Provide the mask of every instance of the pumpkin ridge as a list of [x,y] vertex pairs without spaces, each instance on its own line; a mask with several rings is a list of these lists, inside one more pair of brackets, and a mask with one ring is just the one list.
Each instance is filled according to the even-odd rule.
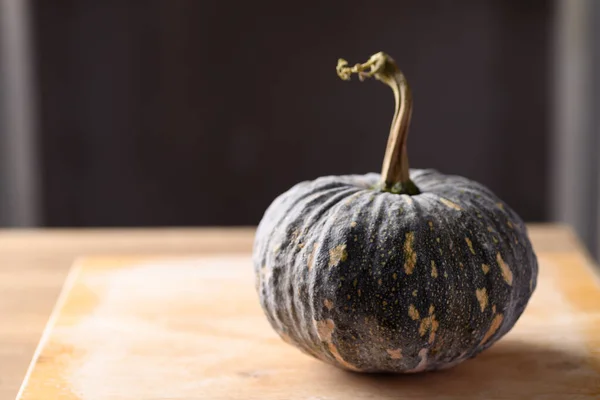
[[[300,293],[303,293],[310,284],[310,274],[306,271],[308,266],[304,266],[303,247],[299,249],[295,243],[288,243],[285,250],[287,254],[285,265],[289,265],[289,271],[286,275],[286,281],[290,287],[286,301],[286,306],[288,311],[294,338],[298,343],[299,346],[310,352],[311,351],[313,341],[308,328],[302,323],[303,315],[307,312],[301,299]],[[329,200],[332,207],[339,202],[335,199],[343,200],[350,193],[361,190],[349,185],[330,188],[332,187],[327,186],[322,189],[314,199],[308,200],[305,204],[297,203],[298,207],[303,206],[303,208],[311,207],[311,212],[307,215],[301,212],[295,212],[295,209],[289,209],[288,215],[296,215],[296,217],[288,221],[288,226],[292,226],[299,225],[300,235],[310,236],[310,232],[305,232],[307,226],[310,227],[317,222],[311,222],[312,220],[317,221],[322,218],[324,214],[328,212],[328,203],[322,204],[318,204],[318,199],[325,197],[330,196]],[[307,251],[314,251],[314,243]],[[294,262],[298,260],[301,262]]]
[[[479,264],[494,265],[496,261],[495,255],[500,249],[495,245],[490,248],[485,248],[482,243],[480,234],[474,234],[472,240],[472,245],[475,250],[478,257],[472,266],[474,273],[472,281],[473,297],[477,300],[478,306],[475,306],[472,312],[471,324],[487,329],[487,327],[492,322],[495,315],[486,312],[490,304],[498,300],[504,296],[506,291],[502,286],[496,287],[496,285],[490,283],[490,279],[501,279],[497,274],[485,274]],[[463,229],[478,232],[477,227],[481,227],[479,231],[487,232],[487,228],[483,229],[490,222],[487,215],[481,213],[479,203],[484,199],[490,203],[495,200],[486,196],[474,197],[470,196],[468,202],[471,209],[476,210],[475,216],[471,213],[466,216],[465,224],[467,224]],[[486,307],[481,311],[483,297],[482,292],[477,293],[482,287],[485,291],[485,297]],[[473,340],[479,340],[481,328],[474,335]]]
[[[314,234],[315,238],[313,243],[317,244],[317,249],[314,258],[314,262],[315,266],[308,272],[308,290],[310,301],[308,301],[308,308],[307,312],[311,320],[319,320],[322,316],[322,306],[324,299],[332,299],[334,305],[334,309],[329,311],[329,315],[333,316],[337,313],[336,308],[336,297],[330,294],[319,291],[318,288],[326,285],[330,278],[317,272],[321,266],[328,269],[329,246],[329,240],[326,240],[333,228],[340,222],[339,213],[346,209],[348,205],[344,203],[344,198],[340,198],[323,212],[320,215],[317,222],[313,225]],[[307,329],[310,336],[310,341],[317,346],[322,346],[318,338],[311,329]],[[369,192],[361,188],[359,192],[355,193],[357,202],[364,198]]]
[[[335,199],[324,205],[314,208],[312,213],[307,217],[307,221],[314,221],[313,224],[308,224],[306,235],[310,237],[315,234],[312,231],[316,228],[322,232],[326,231],[328,221],[330,221],[329,215],[348,195],[353,196],[362,191],[361,189],[352,194],[356,188],[352,187],[352,190],[337,193]],[[309,297],[315,298],[315,294],[314,290],[315,286],[314,282],[317,278],[314,266],[309,270],[308,265],[304,266],[304,257],[299,257],[300,262],[292,263],[293,270],[290,276],[306,276],[302,283],[307,289]],[[317,340],[309,327],[301,321],[297,321],[295,328],[298,334],[302,339],[306,346],[311,347],[318,343]],[[300,298],[295,298],[300,307],[300,314],[305,315],[309,315],[312,319],[316,319],[318,305],[314,304],[310,304],[306,308]],[[323,249],[319,249],[322,240],[318,237],[311,244],[310,248],[303,249],[305,254],[309,251],[312,252],[313,264],[318,264],[318,254]],[[311,255],[306,257],[307,263]]]
[[[469,204],[461,201],[462,212],[455,211],[445,212],[446,205],[438,201],[434,203],[434,208],[438,213],[438,219],[442,222],[438,230],[442,232],[443,254],[437,255],[439,261],[441,261],[448,277],[443,280],[447,284],[451,282],[452,286],[446,289],[446,293],[454,293],[456,298],[452,306],[446,305],[446,310],[441,309],[439,314],[440,324],[443,327],[450,323],[449,319],[458,319],[457,323],[467,327],[477,324],[478,317],[473,312],[480,307],[475,308],[468,299],[475,295],[475,287],[471,283],[473,272],[470,266],[470,262],[464,258],[464,254],[471,254],[464,240],[464,233],[469,231],[468,216]],[[448,347],[452,348],[458,343],[464,342],[472,333],[467,329],[458,336],[454,333],[450,334],[442,329],[440,334],[445,336],[445,341]],[[431,356],[437,359],[446,355],[442,352]],[[457,231],[461,232],[462,236],[450,234]],[[446,260],[450,257],[450,265]],[[458,275],[463,277],[457,280]],[[462,269],[459,265],[463,265]]]

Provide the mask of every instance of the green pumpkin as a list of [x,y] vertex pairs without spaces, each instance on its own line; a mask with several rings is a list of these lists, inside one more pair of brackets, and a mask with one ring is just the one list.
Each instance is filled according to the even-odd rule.
[[257,230],[253,257],[260,302],[271,325],[284,340],[310,355],[344,369],[366,372],[415,372],[448,368],[476,355],[490,346],[510,330],[524,310],[536,285],[538,266],[524,223],[515,212],[483,185],[462,177],[445,175],[433,170],[408,169],[406,142],[412,103],[406,80],[389,56],[379,52],[366,63],[350,67],[340,59],[337,73],[344,79],[357,72],[361,78],[374,77],[391,86],[395,94],[396,108],[382,174],[330,176],[298,184],[277,198],[267,210]]

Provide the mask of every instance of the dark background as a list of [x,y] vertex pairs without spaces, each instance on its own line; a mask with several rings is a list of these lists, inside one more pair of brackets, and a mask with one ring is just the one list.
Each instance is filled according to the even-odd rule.
[[39,108],[43,191],[42,224],[49,226],[243,225],[256,225],[271,200],[296,182],[331,174],[379,172],[393,110],[393,93],[379,82],[341,82],[334,73],[338,56],[353,62],[364,62],[372,53],[383,50],[391,54],[408,77],[414,96],[414,111],[409,143],[410,166],[463,175],[486,184],[529,222],[548,219],[549,59],[552,1],[499,1],[291,2],[157,1],[33,1],[33,22],[36,78],[40,88]]

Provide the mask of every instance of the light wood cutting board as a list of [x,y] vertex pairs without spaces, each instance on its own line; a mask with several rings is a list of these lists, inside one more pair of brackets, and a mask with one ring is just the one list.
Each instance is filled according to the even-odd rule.
[[541,266],[538,288],[527,310],[514,329],[496,345],[476,358],[447,371],[408,376],[370,375],[345,372],[312,359],[280,340],[271,329],[262,313],[255,293],[251,262],[248,256],[218,256],[187,259],[91,258],[78,262],[73,269],[46,330],[20,394],[19,399],[45,400],[80,399],[93,400],[132,399],[303,399],[310,400],[359,399],[591,399],[600,399],[600,289],[583,256],[568,253],[539,254]]

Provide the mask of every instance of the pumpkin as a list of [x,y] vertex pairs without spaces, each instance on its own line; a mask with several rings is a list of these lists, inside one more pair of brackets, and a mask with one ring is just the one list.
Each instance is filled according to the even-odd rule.
[[299,183],[275,199],[265,213],[256,232],[253,260],[260,303],[271,325],[284,340],[317,359],[348,370],[367,372],[416,372],[448,368],[474,356],[490,346],[510,330],[524,310],[536,285],[538,266],[524,223],[514,211],[483,185],[463,177],[446,175],[430,169],[409,169],[406,142],[413,100],[406,79],[388,55],[378,52],[365,63],[350,67],[343,59],[338,62],[337,74],[346,81],[355,72],[362,79],[373,77],[393,88],[396,106],[381,174],[330,176]]

